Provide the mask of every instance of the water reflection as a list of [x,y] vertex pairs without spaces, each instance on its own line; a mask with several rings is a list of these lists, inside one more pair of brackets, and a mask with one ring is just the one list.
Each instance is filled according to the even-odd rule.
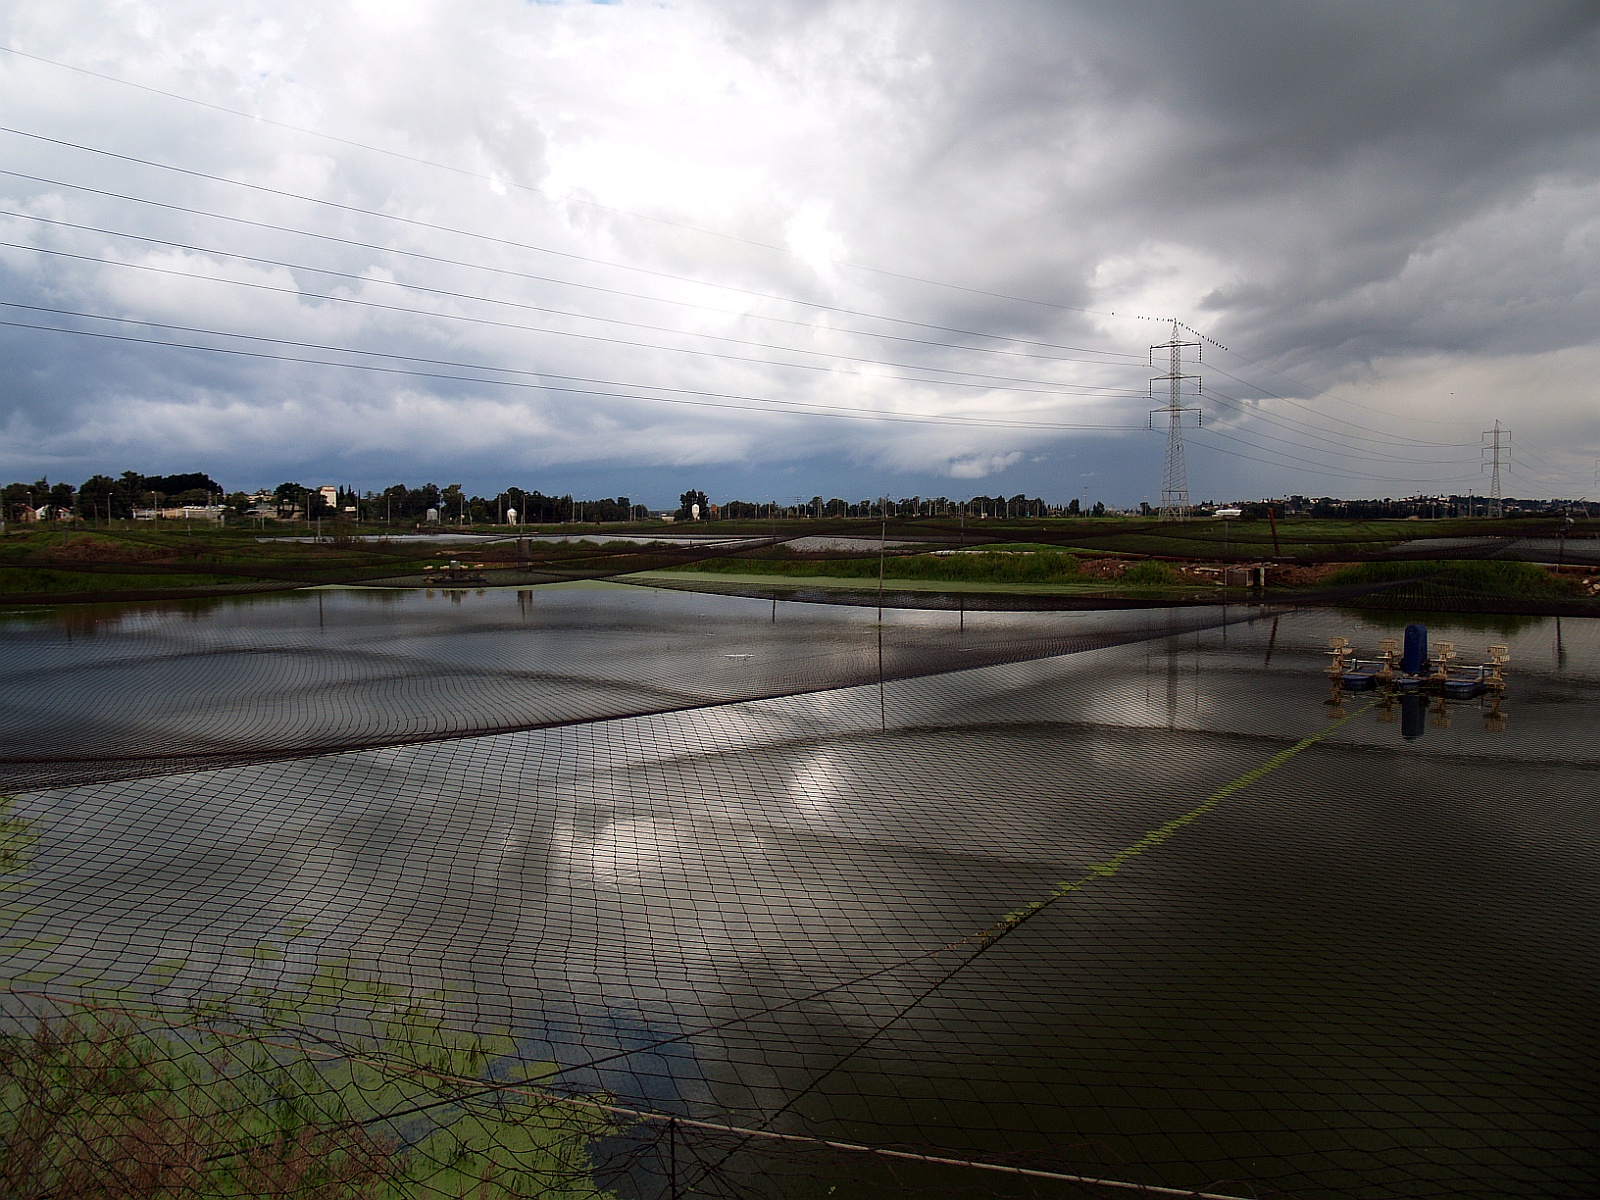
[[[49,978],[141,982],[166,961],[171,995],[235,991],[345,956],[411,989],[447,988],[472,1019],[516,1026],[531,1053],[563,1064],[565,1082],[676,1111],[812,1134],[929,1147],[1186,1188],[1222,1178],[1292,1194],[1579,1194],[1600,1184],[1592,1093],[1600,1068],[1592,1015],[1600,984],[1593,779],[1600,634],[1595,622],[1533,623],[1512,633],[1514,722],[1489,739],[1464,705],[1402,695],[1288,760],[1275,757],[1324,724],[1326,638],[1351,627],[1340,614],[1298,613],[1201,632],[1153,616],[1154,641],[879,685],[871,626],[831,612],[838,645],[868,656],[864,686],[569,726],[35,792],[24,799],[46,833],[28,903],[66,941],[30,964]],[[1222,793],[1226,798],[1134,861],[1051,908],[960,970],[941,952]],[[721,626],[703,599],[683,641],[729,670],[778,669],[760,655],[816,653],[804,637],[775,647],[764,601]],[[465,631],[417,646],[430,668],[488,653]],[[329,594],[327,637],[359,642],[361,624]],[[834,1195],[871,1194],[865,1175],[830,1161]],[[729,1191],[758,1196],[773,1178],[754,1163]],[[968,639],[1016,634],[969,613]],[[505,599],[506,620],[520,631],[529,603]],[[971,1184],[960,1176],[929,1181],[934,1192]]]
[[[962,652],[970,665],[1043,655],[1142,636],[1149,619],[1142,613],[984,613],[981,627],[960,638],[940,613],[899,613],[887,628],[868,610],[791,603],[784,622],[768,619],[766,602],[604,584],[514,591],[385,592],[324,589],[219,604],[155,606],[88,617],[94,638],[75,638],[77,624],[42,620],[0,622],[0,788],[19,788],[349,748],[666,710],[946,670]],[[1198,610],[1173,617],[1182,626],[1213,623],[1216,614]]]

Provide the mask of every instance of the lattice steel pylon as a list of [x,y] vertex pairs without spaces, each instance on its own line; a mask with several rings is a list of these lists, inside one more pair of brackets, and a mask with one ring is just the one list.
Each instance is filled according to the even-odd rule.
[[1492,430],[1484,431],[1482,435],[1484,440],[1483,451],[1492,455],[1491,491],[1488,506],[1488,515],[1493,518],[1502,517],[1501,459],[1502,449],[1509,451],[1511,431],[1502,429],[1497,419]]
[[1183,380],[1196,380],[1196,391],[1200,391],[1200,375],[1183,373],[1182,351],[1186,347],[1196,347],[1197,359],[1201,357],[1202,342],[1182,340],[1180,322],[1174,318],[1171,340],[1150,347],[1150,366],[1157,350],[1169,351],[1169,368],[1166,374],[1153,378],[1150,383],[1150,398],[1155,399],[1155,388],[1158,383],[1167,383],[1167,402],[1162,408],[1150,410],[1149,427],[1154,430],[1154,416],[1158,413],[1166,413],[1168,439],[1159,512],[1160,520],[1186,520],[1190,512],[1182,431],[1182,414],[1187,411],[1196,412],[1198,424],[1204,420],[1200,408],[1183,406]]

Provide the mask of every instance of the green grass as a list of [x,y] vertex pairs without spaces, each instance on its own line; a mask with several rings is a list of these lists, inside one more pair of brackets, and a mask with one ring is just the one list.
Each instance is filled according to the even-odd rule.
[[[1081,579],[1079,558],[1052,548],[1028,553],[981,551],[945,555],[925,554],[887,556],[882,565],[885,579],[978,583],[1027,584],[1075,583]],[[877,580],[880,568],[878,556],[865,557],[809,558],[769,558],[737,557],[710,559],[683,566],[682,570],[716,574]]]
[[[737,588],[757,587],[811,589],[832,589],[866,592],[877,590],[877,576],[851,578],[823,575],[736,574],[667,570],[648,570],[620,577],[623,583],[648,585],[657,582],[688,585],[691,589],[717,592],[721,584]],[[1085,578],[1072,582],[1034,584],[898,579],[886,575],[884,582],[885,590],[928,593],[970,593],[1050,595],[1077,594],[1103,596],[1115,592],[1115,585],[1102,580]]]
[[602,1200],[593,1179],[588,1147],[614,1125],[594,1106],[558,1102],[537,1090],[537,1077],[497,1077],[498,1091],[482,1096],[484,1074],[511,1046],[453,1030],[421,1005],[406,1006],[369,1021],[369,1032],[328,1052],[324,1041],[301,1050],[288,1030],[215,1012],[207,1015],[120,1012],[99,1003],[40,1020],[27,1034],[0,1034],[0,1192],[15,1197],[316,1197],[322,1200],[372,1200],[423,1195],[469,1196],[492,1200],[534,1195],[556,1200]]
[[[568,578],[655,569],[814,580],[877,580],[877,554],[801,555],[779,547],[750,557],[693,561],[694,550],[609,541],[604,544],[538,544],[519,566],[514,548],[367,543],[353,537],[408,530],[324,523],[322,543],[290,541],[307,535],[305,526],[224,527],[122,522],[114,528],[28,526],[0,535],[0,592],[15,601],[44,603],[117,598],[118,593],[215,593],[249,585],[351,584],[417,576],[425,565],[453,557],[486,562],[491,586],[498,571]],[[953,518],[890,520],[887,534],[900,540],[963,541],[959,552],[890,554],[884,577],[905,581],[1000,587],[1020,586],[1110,591],[1177,587],[1178,581],[1152,567],[1112,583],[1088,581],[1075,568],[1080,559],[1108,555],[1215,561],[1276,557],[1335,562],[1369,557],[1401,541],[1420,537],[1524,535],[1553,532],[1552,522],[1531,520],[1339,521],[1300,518],[1279,520],[1277,547],[1267,520],[1160,522],[1146,518],[1116,517],[982,522],[962,529]],[[659,524],[550,526],[556,534],[637,532],[664,539],[681,534],[766,535],[773,526],[760,520],[665,527]],[[876,521],[839,520],[778,522],[778,536],[825,534],[871,539],[883,528]],[[1506,591],[1503,581],[1489,585],[1496,595],[1543,597],[1548,592]]]
[[[484,1035],[456,1028],[444,1017],[444,996],[414,997],[330,963],[298,982],[250,993],[235,1006],[200,999],[164,1006],[157,1001],[185,970],[185,959],[155,963],[144,990],[154,997],[141,1004],[84,993],[29,997],[30,1007],[49,1006],[31,1023],[10,1019],[0,1029],[0,1194],[29,1200],[82,1195],[107,1200],[292,1196],[322,1200],[373,1200],[430,1195],[500,1200],[535,1195],[553,1200],[608,1200],[593,1181],[592,1145],[619,1125],[593,1098],[559,1099],[539,1086],[551,1065],[523,1061],[510,1035]],[[0,892],[16,890],[35,838],[29,823],[13,815],[11,798],[0,796]],[[11,972],[0,992],[36,986],[17,967],[48,951],[47,941],[10,939],[0,953]],[[10,905],[0,911],[0,936],[28,911]],[[282,958],[276,947],[254,946],[246,958]]]
[[1170,587],[1178,583],[1178,577],[1171,567],[1162,562],[1147,560],[1133,564],[1125,571],[1117,582],[1120,586],[1133,587]]
[[204,588],[237,585],[245,580],[236,575],[222,575],[178,573],[146,574],[141,573],[77,572],[45,568],[9,567],[0,570],[0,593],[9,595],[96,592],[112,593],[129,590]]
[[1427,589],[1486,599],[1557,599],[1579,597],[1587,594],[1578,582],[1554,574],[1534,564],[1499,560],[1447,560],[1435,561],[1370,562],[1354,565],[1337,572],[1326,581],[1327,587],[1343,587],[1414,580]]

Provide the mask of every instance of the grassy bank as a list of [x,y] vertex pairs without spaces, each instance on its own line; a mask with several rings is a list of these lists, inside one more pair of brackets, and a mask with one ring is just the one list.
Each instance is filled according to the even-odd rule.
[[[1046,549],[1033,552],[978,551],[947,554],[888,555],[882,565],[885,578],[970,583],[1038,584],[1076,583],[1081,580],[1081,563],[1077,555]],[[879,558],[875,555],[866,557],[735,557],[711,559],[684,566],[683,570],[716,574],[877,580],[880,568]]]
[[[93,1196],[99,1200],[234,1197],[372,1200],[430,1195],[498,1200],[535,1195],[553,1200],[610,1200],[594,1181],[591,1147],[618,1125],[602,1106],[582,1098],[560,1099],[539,1086],[551,1065],[522,1061],[511,1036],[468,1033],[447,1021],[445,997],[414,997],[329,964],[297,982],[249,993],[243,1003],[225,1004],[195,996],[171,1005],[94,995],[60,985],[47,997],[36,990],[43,981],[18,967],[38,963],[55,943],[8,936],[27,911],[11,905],[0,911],[8,1011],[0,1025],[0,1194],[22,1200]],[[0,796],[0,892],[16,892],[35,837],[28,823],[14,816],[12,799]],[[178,961],[158,964],[142,993],[157,997],[185,967]],[[280,948],[257,946],[234,951],[256,961],[282,960]]]
[[1327,581],[1328,587],[1345,587],[1414,581],[1410,587],[1480,599],[1564,599],[1584,597],[1587,593],[1580,582],[1529,563],[1495,560],[1372,562],[1352,565],[1335,573]]

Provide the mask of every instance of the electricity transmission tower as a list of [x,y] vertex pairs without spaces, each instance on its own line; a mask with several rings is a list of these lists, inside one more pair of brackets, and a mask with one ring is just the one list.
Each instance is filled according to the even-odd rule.
[[1190,512],[1182,431],[1182,413],[1189,412],[1197,413],[1197,423],[1203,422],[1203,415],[1198,407],[1183,407],[1183,380],[1196,380],[1196,392],[1200,390],[1200,375],[1183,373],[1182,351],[1186,347],[1195,347],[1200,358],[1201,341],[1182,341],[1179,322],[1174,318],[1171,340],[1151,346],[1149,362],[1153,367],[1156,351],[1168,350],[1168,372],[1149,381],[1150,399],[1156,398],[1156,384],[1167,383],[1167,404],[1149,413],[1149,427],[1154,430],[1154,416],[1158,413],[1166,413],[1168,438],[1159,511],[1159,520],[1186,520]]
[[1481,468],[1492,465],[1490,497],[1488,503],[1488,516],[1496,518],[1502,516],[1501,464],[1503,449],[1508,457],[1511,438],[1510,430],[1501,430],[1500,422],[1496,419],[1493,430],[1482,432],[1483,445],[1482,452],[1491,456],[1491,462],[1481,464]]

